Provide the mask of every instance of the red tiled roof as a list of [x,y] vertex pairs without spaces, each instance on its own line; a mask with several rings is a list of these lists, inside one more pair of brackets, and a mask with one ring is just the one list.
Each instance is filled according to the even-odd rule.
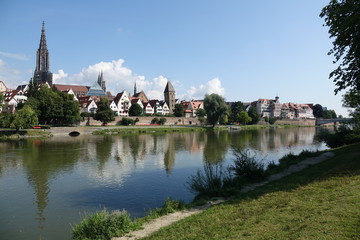
[[88,92],[90,88],[89,86],[73,85],[54,84],[55,87],[60,91],[65,91],[71,89],[75,92]]

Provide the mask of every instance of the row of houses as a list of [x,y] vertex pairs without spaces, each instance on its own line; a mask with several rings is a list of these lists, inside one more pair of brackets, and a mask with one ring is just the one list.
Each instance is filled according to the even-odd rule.
[[[106,97],[109,99],[111,111],[114,111],[115,115],[125,117],[129,116],[129,110],[131,106],[136,103],[143,109],[143,114],[150,115],[166,115],[170,114],[170,109],[167,103],[161,100],[149,100],[144,91],[136,92],[135,89],[132,97],[128,92],[123,91],[114,96],[109,93],[98,96],[91,96],[87,94],[90,92],[94,93],[94,87],[54,84],[54,85],[59,91],[66,92],[73,95],[75,100],[79,102],[80,112],[95,113],[97,109],[97,101],[99,101],[100,97]],[[314,118],[313,111],[313,104],[280,103],[279,97],[275,97],[275,99],[259,99],[253,102],[243,102],[248,111],[251,106],[255,107],[260,117],[265,118],[270,117],[284,119],[310,119]],[[27,100],[26,93],[27,89],[27,85],[18,86],[18,88],[14,90],[7,89],[4,83],[0,81],[0,92],[3,92],[5,103],[2,111],[7,112],[14,113],[16,107],[19,103]],[[185,117],[197,117],[196,112],[200,109],[204,108],[203,100],[194,100],[188,101],[176,99],[176,104],[181,104],[185,113]],[[230,108],[234,102],[228,102]]]

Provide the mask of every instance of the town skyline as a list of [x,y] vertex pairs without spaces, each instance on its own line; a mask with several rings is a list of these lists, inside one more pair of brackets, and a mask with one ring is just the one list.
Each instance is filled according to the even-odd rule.
[[[69,10],[69,19],[60,19],[59,14],[65,12],[65,8],[54,4],[45,4],[41,1],[36,1],[33,6],[38,6],[40,11],[44,9],[43,14],[24,13],[24,16],[13,19],[11,12],[17,10],[22,12],[28,3],[21,1],[6,1],[1,4],[2,23],[0,30],[8,33],[0,42],[0,79],[10,88],[27,83],[32,76],[35,68],[35,58],[42,22],[44,20],[51,62],[50,68],[55,84],[92,85],[97,79],[98,73],[103,72],[107,87],[113,95],[124,90],[131,93],[135,81],[139,90],[144,90],[150,99],[162,99],[164,87],[169,79],[173,83],[179,99],[202,99],[206,93],[217,93],[225,97],[227,101],[252,101],[262,98],[272,99],[277,95],[282,102],[309,103],[318,103],[331,109],[344,116],[348,115],[346,109],[341,107],[341,93],[335,97],[333,93],[334,86],[328,75],[335,66],[326,52],[332,47],[327,31],[318,15],[327,1],[295,3],[276,2],[273,7],[266,3],[238,3],[232,0],[224,4],[211,0],[204,5],[187,2],[171,4],[159,1],[149,8],[165,16],[153,15],[144,10],[150,5],[145,2],[136,7],[132,3],[124,2],[122,8],[114,2],[100,5],[93,3],[85,7],[83,20],[74,14],[81,6],[76,3],[72,4],[73,8]],[[85,22],[98,6],[100,11],[100,16],[106,16],[106,11],[112,13],[91,29]],[[140,10],[139,21],[145,26],[140,26],[131,15],[136,10]],[[161,30],[168,30],[168,35],[161,39],[155,34]],[[246,14],[246,10],[259,10],[259,15]],[[109,7],[122,10],[118,17]],[[187,12],[195,27],[183,16]],[[274,10],[277,15],[265,13],[265,6],[269,11]],[[223,18],[210,19],[216,13]],[[20,39],[26,37],[26,41],[17,41],[16,36]],[[98,44],[90,39],[93,34]],[[15,20],[12,25],[7,26],[11,19]],[[111,19],[115,20],[116,24],[109,24]],[[304,11],[290,12],[297,8]],[[182,37],[177,41],[173,41],[176,36]],[[269,23],[262,21],[268,16]],[[170,17],[168,23],[164,21],[166,17]],[[145,39],[143,30],[149,35]],[[271,28],[267,31],[262,24]],[[130,42],[140,36],[136,42]]]

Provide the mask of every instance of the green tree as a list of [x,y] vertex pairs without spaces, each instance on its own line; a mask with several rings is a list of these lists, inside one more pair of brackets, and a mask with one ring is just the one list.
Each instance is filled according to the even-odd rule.
[[223,97],[217,94],[214,93],[209,95],[207,94],[205,95],[204,104],[204,108],[206,112],[207,116],[208,123],[212,125],[214,127],[220,119],[221,116],[226,113],[227,109],[227,106]]
[[184,110],[182,105],[180,104],[175,104],[174,109],[174,116],[177,117],[183,117],[184,115]]
[[4,97],[2,93],[0,91],[0,113],[2,110],[2,108],[4,104]]
[[240,122],[239,118],[238,118],[240,113],[245,110],[245,106],[244,105],[241,101],[238,101],[234,103],[231,107],[231,109],[232,117],[231,117],[234,122]]
[[327,119],[336,119],[337,117],[337,115],[335,111],[333,110],[325,110],[323,113],[324,118]]
[[63,115],[63,116],[59,121],[64,124],[73,124],[80,121],[81,119],[80,115],[79,106],[78,102],[74,100],[74,96],[66,93],[64,92],[58,92],[60,95],[62,99]]
[[199,119],[201,117],[205,117],[206,115],[206,113],[204,109],[200,108],[196,111],[196,115]]
[[104,125],[110,122],[115,120],[115,115],[113,111],[112,111],[110,107],[110,103],[108,99],[106,98],[101,98],[99,102],[97,104],[97,110],[94,116],[94,119],[102,122]]
[[[347,90],[347,91],[343,99],[344,105],[355,109],[352,114],[355,120],[360,120],[360,40],[360,1],[356,0],[331,0],[328,5],[323,8],[319,16],[325,19],[325,26],[329,27],[330,38],[333,38],[333,48],[329,51],[328,55],[334,55],[335,59],[334,64],[338,64],[337,68],[330,73],[329,78],[332,79],[336,86],[334,91],[336,95],[340,90]],[[360,126],[360,122],[357,122],[357,126]]]
[[313,113],[314,117],[319,118],[324,118],[324,112],[323,107],[319,104],[315,104],[313,107]]
[[143,111],[143,109],[141,107],[138,103],[134,103],[134,105],[133,103],[129,109],[129,116],[138,116],[142,115]]
[[244,109],[242,112],[241,110],[240,114],[239,112],[237,118],[239,121],[239,123],[244,124],[250,123],[252,120],[252,119]]
[[9,128],[12,121],[13,121],[14,117],[12,114],[8,113],[3,113],[1,114],[0,115],[0,128]]
[[14,117],[14,119],[9,127],[16,128],[16,130],[27,128],[30,128],[37,124],[38,124],[38,120],[37,116],[35,112],[30,106],[26,105],[23,108],[15,112]]
[[250,116],[252,120],[251,120],[250,124],[256,125],[254,124],[256,124],[260,121],[260,117],[258,113],[257,112],[256,108],[253,106],[251,106],[248,111],[249,118]]
[[158,122],[160,125],[164,125],[166,123],[167,119],[163,117],[161,117]]

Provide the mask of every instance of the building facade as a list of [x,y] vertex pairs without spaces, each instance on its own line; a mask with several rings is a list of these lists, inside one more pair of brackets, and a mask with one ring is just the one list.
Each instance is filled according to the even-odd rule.
[[165,101],[167,104],[169,108],[169,113],[172,114],[173,114],[175,107],[175,100],[176,102],[175,95],[175,91],[173,86],[170,81],[168,81],[164,91],[164,97]]

